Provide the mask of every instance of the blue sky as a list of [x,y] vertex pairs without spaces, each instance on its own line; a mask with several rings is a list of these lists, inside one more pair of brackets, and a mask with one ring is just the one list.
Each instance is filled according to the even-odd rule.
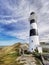
[[25,42],[29,42],[29,22],[28,17],[29,19],[30,12],[35,11],[37,15],[37,22],[38,26],[39,40],[42,41],[46,41],[47,42],[48,41],[49,43],[49,0],[0,0],[0,45],[11,45],[17,42],[23,42],[21,43]]

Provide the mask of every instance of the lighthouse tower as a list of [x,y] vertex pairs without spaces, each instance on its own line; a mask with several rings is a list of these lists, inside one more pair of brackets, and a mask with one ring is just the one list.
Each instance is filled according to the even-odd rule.
[[37,48],[40,54],[41,52],[42,54],[42,48],[40,46],[38,33],[37,22],[37,18],[35,12],[31,12],[29,20],[30,22],[30,33],[29,37],[30,35],[29,39],[30,37],[29,42],[30,40],[29,47],[29,51],[32,52]]

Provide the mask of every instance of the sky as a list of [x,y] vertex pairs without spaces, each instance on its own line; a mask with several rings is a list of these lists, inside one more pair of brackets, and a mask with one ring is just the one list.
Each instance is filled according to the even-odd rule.
[[27,43],[29,43],[29,19],[28,21],[30,14],[30,12],[34,11],[36,13],[37,17],[38,32],[39,34],[39,41],[42,41],[49,42],[49,0],[0,0],[0,46],[3,45],[11,45],[18,42]]

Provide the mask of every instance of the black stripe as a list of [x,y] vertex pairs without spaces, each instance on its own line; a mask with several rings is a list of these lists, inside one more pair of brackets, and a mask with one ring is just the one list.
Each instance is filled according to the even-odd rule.
[[33,20],[30,20],[30,24],[35,22],[35,19],[31,19]]
[[31,29],[30,32],[30,36],[37,35],[38,35],[38,33],[36,29]]
[[30,15],[35,14],[35,12],[31,12]]

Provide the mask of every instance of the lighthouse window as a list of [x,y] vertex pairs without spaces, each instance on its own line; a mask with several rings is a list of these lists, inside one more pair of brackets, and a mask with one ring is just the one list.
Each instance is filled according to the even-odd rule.
[[33,48],[32,49],[33,51]]
[[30,24],[35,22],[35,19],[31,19],[33,20],[30,20]]
[[32,41],[33,43],[33,40]]
[[30,32],[30,36],[37,35],[38,35],[38,33],[36,29],[31,29]]

